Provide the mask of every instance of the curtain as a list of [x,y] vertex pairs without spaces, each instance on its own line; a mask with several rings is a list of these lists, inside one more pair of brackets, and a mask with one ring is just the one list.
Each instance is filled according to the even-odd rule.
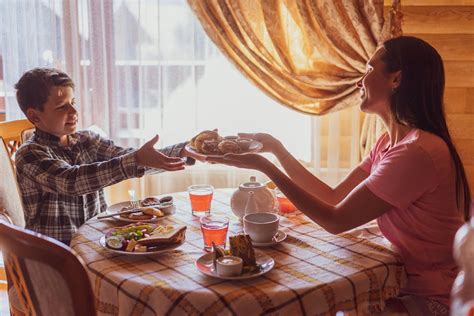
[[[185,0],[168,1],[152,0],[114,0],[106,1],[84,0],[0,0],[0,105],[0,112],[4,101],[7,120],[23,117],[16,102],[14,86],[24,71],[36,67],[55,67],[66,71],[73,79],[76,85],[75,93],[80,113],[80,128],[91,128],[102,133],[120,145],[138,147],[155,134],[160,134],[159,147],[187,140],[200,130],[216,128],[224,135],[256,131],[270,133],[282,141],[289,150],[309,168],[313,168],[322,178],[335,183],[357,164],[360,155],[359,142],[361,119],[357,108],[348,108],[322,116],[307,115],[298,109],[282,106],[241,75],[206,34],[201,24]],[[133,187],[141,196],[185,190],[192,183],[210,183],[218,187],[235,187],[249,178],[253,171],[206,164],[198,164],[182,172],[166,173],[125,182],[109,190],[109,201],[113,202],[128,199],[127,190]],[[299,75],[305,92],[313,89],[305,83],[319,80],[318,73],[301,71]],[[320,60],[313,58],[307,62],[320,64]],[[335,91],[339,88],[329,85],[326,90]],[[260,181],[267,180],[262,174],[256,174]],[[311,49],[309,41],[303,51]],[[293,51],[298,51],[297,46],[290,46]]]
[[244,75],[264,92],[282,104],[302,112],[320,115],[357,104],[360,97],[355,84],[365,71],[365,65],[379,43],[385,39],[383,29],[392,27],[385,23],[383,14],[384,2],[379,0],[364,1],[326,0],[264,0],[260,1],[246,0],[227,1],[213,0],[188,0],[210,38]]

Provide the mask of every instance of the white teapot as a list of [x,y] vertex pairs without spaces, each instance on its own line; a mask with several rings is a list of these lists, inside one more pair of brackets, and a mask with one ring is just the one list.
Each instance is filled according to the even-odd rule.
[[234,192],[231,198],[231,208],[233,213],[241,220],[246,213],[250,213],[265,212],[270,213],[275,212],[276,203],[276,199],[273,193],[263,184],[256,181],[256,176],[250,177],[250,182],[246,182],[239,185],[238,189]]

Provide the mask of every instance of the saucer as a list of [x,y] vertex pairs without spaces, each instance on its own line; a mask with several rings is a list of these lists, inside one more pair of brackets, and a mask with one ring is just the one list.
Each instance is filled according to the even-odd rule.
[[260,243],[253,241],[252,240],[252,245],[255,247],[268,247],[273,246],[285,240],[287,236],[288,235],[284,232],[280,230],[278,230],[277,234],[274,236],[271,242]]
[[214,266],[214,253],[207,253],[198,258],[195,262],[195,265],[200,272],[204,274],[215,278],[227,280],[242,280],[254,278],[264,274],[268,272],[273,269],[275,263],[274,259],[263,252],[255,250],[256,261],[258,268],[256,271],[245,273],[238,276],[224,276],[218,275],[216,270]]

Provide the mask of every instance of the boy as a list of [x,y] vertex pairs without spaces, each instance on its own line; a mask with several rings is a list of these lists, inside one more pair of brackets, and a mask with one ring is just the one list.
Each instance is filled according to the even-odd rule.
[[[126,149],[115,145],[111,140],[105,139],[90,131],[76,131],[78,118],[74,95],[74,83],[67,74],[56,69],[36,68],[25,73],[15,86],[17,99],[21,109],[36,128],[34,136],[19,148],[15,157],[17,176],[25,210],[26,228],[52,237],[68,245],[76,230],[89,219],[106,209],[103,188],[129,178],[142,177],[146,171],[173,171],[185,169],[182,157],[190,154],[184,149],[185,143],[176,144],[157,151],[152,147],[158,140],[158,135],[137,150],[130,148]],[[188,158],[187,164],[194,164],[194,159]]]

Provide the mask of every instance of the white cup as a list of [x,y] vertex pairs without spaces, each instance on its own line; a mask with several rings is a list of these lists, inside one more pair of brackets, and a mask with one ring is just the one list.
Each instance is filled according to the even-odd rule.
[[243,218],[244,228],[245,233],[249,235],[252,241],[259,243],[267,243],[272,241],[273,237],[277,234],[279,226],[279,215],[272,213],[253,213],[245,215]]
[[234,256],[225,256],[221,257],[216,260],[216,264],[217,274],[220,276],[237,276],[241,274],[243,266],[243,262],[242,258]]

